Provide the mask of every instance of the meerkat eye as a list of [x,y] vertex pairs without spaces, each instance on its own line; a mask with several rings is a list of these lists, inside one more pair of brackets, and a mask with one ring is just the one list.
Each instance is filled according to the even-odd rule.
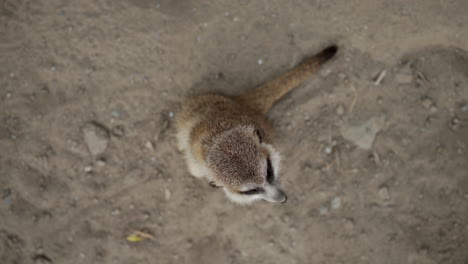
[[243,191],[239,192],[240,194],[251,195],[257,194],[262,192],[265,191],[261,188],[253,188],[255,189],[246,190],[248,191]]
[[264,142],[263,141],[263,137],[261,132],[259,132],[261,131],[257,129],[256,128],[255,133],[258,138],[260,143]]
[[266,178],[268,183],[272,184],[274,180],[274,173],[270,158],[267,158],[267,178]]

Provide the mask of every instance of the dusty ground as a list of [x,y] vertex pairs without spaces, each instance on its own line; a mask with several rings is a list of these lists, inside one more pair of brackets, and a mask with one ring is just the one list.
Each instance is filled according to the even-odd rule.
[[[468,0],[416,0],[246,1],[92,0],[74,1],[2,0],[0,6],[0,263],[406,263],[468,263]],[[228,202],[223,193],[188,175],[180,155],[175,149],[172,120],[182,101],[190,95],[208,91],[237,94],[273,77],[330,43],[338,43],[341,48],[337,57],[310,80],[280,102],[270,114],[278,131],[279,143],[285,157],[282,179],[290,200],[284,205],[262,203],[244,208]],[[379,131],[370,150],[362,149],[342,135],[343,131],[368,120],[379,120]],[[132,243],[125,238],[137,229],[154,235],[154,240]],[[91,155],[86,139],[95,146]]]

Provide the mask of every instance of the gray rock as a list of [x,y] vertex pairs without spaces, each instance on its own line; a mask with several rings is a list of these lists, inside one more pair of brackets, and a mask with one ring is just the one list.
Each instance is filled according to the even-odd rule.
[[119,118],[121,115],[121,111],[117,109],[113,109],[111,112],[111,115],[114,117]]
[[340,197],[334,197],[331,202],[331,208],[335,209],[339,209],[341,206],[341,204],[342,202]]
[[107,129],[100,125],[91,121],[90,123],[86,124],[83,130],[84,139],[90,153],[95,156],[102,154],[106,149],[108,144],[109,138],[109,133]]
[[382,128],[384,124],[384,117],[373,117],[366,121],[358,124],[345,124],[341,127],[340,131],[343,138],[352,142],[360,148],[368,150],[371,149],[372,146],[377,134]]

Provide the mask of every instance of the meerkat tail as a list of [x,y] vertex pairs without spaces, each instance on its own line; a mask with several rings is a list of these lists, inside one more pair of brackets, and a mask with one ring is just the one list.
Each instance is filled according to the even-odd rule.
[[272,107],[274,103],[303,82],[312,74],[318,70],[320,66],[330,59],[336,54],[338,47],[333,45],[326,48],[317,54],[305,60],[291,70],[267,83],[256,88],[255,89],[237,97],[236,99],[256,110],[265,113]]

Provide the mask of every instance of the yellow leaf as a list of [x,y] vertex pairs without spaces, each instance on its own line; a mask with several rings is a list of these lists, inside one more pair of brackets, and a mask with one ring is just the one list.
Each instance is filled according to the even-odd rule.
[[131,235],[126,238],[128,242],[139,242],[143,241],[147,239],[151,239],[151,241],[154,237],[150,234],[144,232],[138,231],[136,231],[131,234]]
[[129,242],[139,242],[144,240],[146,239],[138,235],[131,235],[126,238]]

